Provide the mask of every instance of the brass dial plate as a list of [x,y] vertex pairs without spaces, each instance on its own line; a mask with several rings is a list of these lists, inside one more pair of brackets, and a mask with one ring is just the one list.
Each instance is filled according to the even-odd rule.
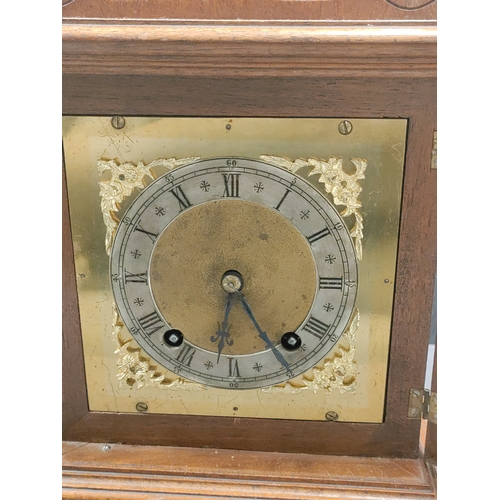
[[[78,292],[89,406],[92,411],[137,412],[137,403],[145,403],[150,413],[162,413],[323,420],[327,411],[335,411],[339,421],[364,422],[383,422],[384,408],[403,175],[406,143],[407,121],[403,119],[353,119],[346,117],[323,119],[239,118],[185,118],[125,117],[125,126],[119,130],[113,128],[110,117],[68,116],[63,118],[63,139]],[[235,156],[259,159],[264,154],[295,160],[339,158],[346,173],[355,170],[351,159],[360,158],[366,160],[367,167],[360,182],[359,210],[363,218],[362,260],[358,262],[359,286],[355,308],[359,313],[359,324],[348,337],[343,336],[326,361],[283,387],[235,391],[180,383],[177,375],[148,360],[125,327],[116,324],[109,274],[109,256],[105,245],[107,230],[101,206],[103,186],[111,180],[110,170],[99,172],[98,160],[114,160],[119,164],[149,165],[160,158],[173,158]],[[319,175],[309,175],[312,169],[305,166],[295,171],[331,200]],[[118,221],[141,190],[133,187],[131,194],[124,196],[116,213]],[[339,126],[345,119],[353,128],[347,136],[339,132]],[[157,177],[169,171],[159,164],[151,168]],[[346,220],[347,227],[353,227],[352,220]],[[146,176],[144,181],[147,186],[152,180]]]

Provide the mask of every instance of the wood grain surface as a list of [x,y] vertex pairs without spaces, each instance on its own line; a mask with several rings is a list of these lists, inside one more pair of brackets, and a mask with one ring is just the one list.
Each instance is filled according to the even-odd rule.
[[330,24],[289,26],[256,24],[252,25],[217,23],[207,24],[197,23],[173,25],[113,24],[90,25],[66,22],[63,26],[63,72],[67,74],[154,75],[227,78],[244,77],[305,77],[309,78],[334,77],[380,77],[431,78],[436,76],[436,27],[432,25],[363,27],[357,26],[334,27]]
[[334,20],[340,21],[357,20],[363,21],[410,20],[436,20],[437,9],[435,0],[371,0],[367,1],[337,0],[268,0],[264,1],[252,0],[235,2],[234,0],[129,0],[125,2],[109,2],[109,0],[63,0],[63,17],[81,19],[118,19],[151,20],[159,21],[168,20],[276,20]]
[[109,499],[196,498],[219,499],[223,498],[280,499],[284,500],[329,498],[342,499],[406,499],[410,500],[435,498],[435,494],[425,465],[419,460],[340,457],[333,457],[225,450],[115,445],[110,445],[108,449],[102,445],[70,442],[63,445],[63,499]]

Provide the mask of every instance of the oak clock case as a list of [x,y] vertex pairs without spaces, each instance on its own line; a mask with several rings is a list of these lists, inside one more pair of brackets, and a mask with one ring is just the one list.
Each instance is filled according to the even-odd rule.
[[89,406],[94,411],[206,415],[313,420],[331,420],[378,423],[383,420],[406,127],[406,120],[159,118],[125,117],[122,129],[110,117],[64,117],[64,147]]

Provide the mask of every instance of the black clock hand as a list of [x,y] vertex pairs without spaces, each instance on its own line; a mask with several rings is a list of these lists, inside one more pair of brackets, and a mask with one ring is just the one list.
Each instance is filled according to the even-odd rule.
[[244,296],[241,292],[236,292],[235,295],[238,295],[239,298],[245,311],[253,323],[255,327],[259,333],[259,336],[272,351],[274,355],[287,371],[291,372],[290,368],[283,356],[276,348],[272,343],[267,335],[260,327],[255,318],[249,305]]
[[217,363],[219,362],[220,356],[223,349],[226,344],[230,346],[233,345],[233,340],[229,338],[229,328],[227,327],[229,314],[234,302],[234,294],[228,292],[226,299],[224,317],[222,324],[219,327],[217,333],[209,339],[213,342],[218,342],[218,354]]

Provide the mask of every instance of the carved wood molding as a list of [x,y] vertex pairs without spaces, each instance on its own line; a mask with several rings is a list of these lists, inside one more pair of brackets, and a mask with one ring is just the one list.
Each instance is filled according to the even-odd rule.
[[432,78],[436,76],[437,54],[436,45],[437,29],[434,23],[423,23],[412,25],[358,26],[303,24],[236,23],[220,22],[207,23],[199,22],[168,24],[97,23],[90,24],[69,22],[62,24],[63,47],[62,54],[63,73],[76,74],[154,75],[228,77],[288,76],[313,78],[326,77],[377,77]]
[[287,500],[328,498],[365,500],[386,499],[404,499],[411,500],[436,498],[432,480],[424,462],[417,459],[393,459],[358,457],[339,457],[227,450],[93,444],[66,442],[63,446],[63,499],[126,499],[175,498],[204,498],[208,499],[241,498]]

